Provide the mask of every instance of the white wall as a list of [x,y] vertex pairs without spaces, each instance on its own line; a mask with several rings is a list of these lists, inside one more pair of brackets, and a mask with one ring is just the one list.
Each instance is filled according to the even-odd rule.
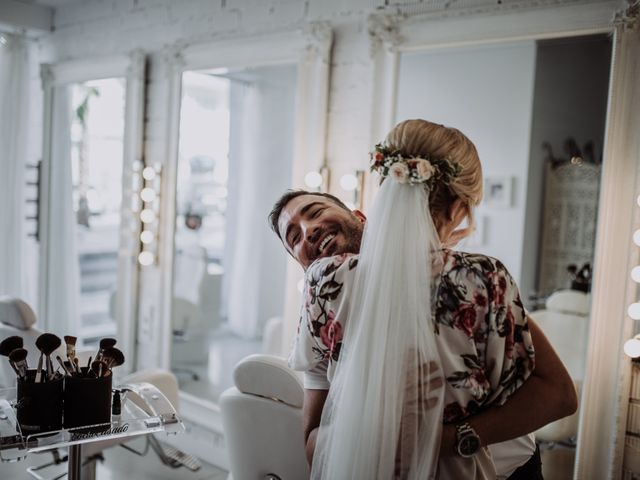
[[422,118],[458,128],[472,140],[478,150],[485,177],[506,176],[513,177],[512,206],[507,208],[481,206],[478,210],[478,218],[485,216],[483,245],[465,248],[499,258],[518,282],[520,278],[523,248],[525,200],[529,153],[529,142],[535,61],[535,43],[529,41],[515,44],[449,49],[402,55],[398,90],[397,119]]

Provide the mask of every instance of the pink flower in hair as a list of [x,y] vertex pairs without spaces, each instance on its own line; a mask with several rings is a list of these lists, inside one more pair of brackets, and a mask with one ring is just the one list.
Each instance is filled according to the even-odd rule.
[[402,184],[407,183],[409,176],[409,170],[406,164],[402,162],[398,162],[393,164],[389,169],[389,175],[393,178],[398,182]]

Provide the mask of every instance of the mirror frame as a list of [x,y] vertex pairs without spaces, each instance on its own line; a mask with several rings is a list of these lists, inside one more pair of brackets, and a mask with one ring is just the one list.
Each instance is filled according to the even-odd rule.
[[[118,267],[118,291],[115,310],[118,329],[118,345],[127,360],[120,368],[119,374],[127,374],[134,370],[136,353],[135,346],[138,300],[138,267],[137,258],[140,246],[139,237],[140,221],[130,207],[132,194],[137,193],[132,189],[133,178],[140,173],[135,171],[136,165],[141,165],[143,156],[145,57],[141,50],[134,50],[130,54],[74,60],[50,64],[46,63],[41,64],[41,77],[44,94],[43,139],[40,190],[40,207],[39,312],[44,318],[43,328],[47,327],[50,299],[48,293],[49,261],[56,252],[50,252],[50,191],[53,132],[53,105],[55,87],[94,80],[118,77],[126,80],[124,123],[121,222],[119,234]],[[136,228],[124,228],[123,223],[134,218]]]
[[[176,45],[170,49],[165,60],[169,74],[167,151],[164,159],[160,232],[160,254],[161,296],[159,300],[160,308],[160,334],[156,338],[155,347],[156,365],[170,369],[171,351],[171,305],[173,286],[173,273],[177,172],[182,75],[185,71],[212,68],[263,66],[289,63],[297,65],[297,81],[295,107],[296,129],[292,132],[294,148],[292,176],[292,189],[304,186],[304,175],[310,170],[318,170],[324,162],[329,85],[330,54],[333,34],[327,22],[314,22],[296,30],[251,37],[233,37],[201,44],[187,45]],[[284,319],[296,319],[299,306],[299,294],[296,287],[300,269],[293,260],[288,260],[284,304]],[[181,402],[207,413],[198,417],[198,421],[217,431],[222,431],[218,405],[180,391]],[[297,326],[285,323],[285,337],[290,330],[292,336]]]
[[[374,68],[373,105],[370,144],[374,145],[392,128],[395,120],[400,55],[407,52],[424,51],[482,43],[486,44],[607,33],[613,34],[613,45],[603,163],[594,265],[593,293],[585,374],[580,409],[580,420],[574,478],[620,478],[621,472],[631,362],[622,354],[622,344],[631,337],[635,328],[626,311],[627,305],[635,301],[636,286],[627,274],[640,258],[639,249],[632,242],[633,224],[640,224],[640,213],[634,210],[635,197],[640,191],[640,146],[634,139],[640,129],[640,97],[634,89],[635,79],[640,78],[640,22],[631,11],[619,11],[621,2],[609,0],[603,2],[574,5],[485,7],[480,16],[477,9],[418,16],[407,18],[400,15],[372,15],[369,19],[369,30]],[[377,188],[369,175],[366,200],[369,205]]]

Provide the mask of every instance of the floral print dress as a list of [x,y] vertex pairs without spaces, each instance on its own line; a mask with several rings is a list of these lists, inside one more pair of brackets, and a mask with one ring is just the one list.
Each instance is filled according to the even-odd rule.
[[[443,262],[434,275],[432,306],[432,321],[446,382],[444,418],[445,423],[458,422],[490,405],[501,405],[521,386],[534,369],[535,356],[526,314],[515,282],[502,263],[495,259],[484,255],[466,253],[444,249],[442,253]],[[293,369],[326,376],[328,386],[340,355],[343,329],[348,321],[349,299],[358,261],[358,255],[345,254],[316,260],[307,270],[305,278],[304,302],[294,346],[289,358],[289,364]]]

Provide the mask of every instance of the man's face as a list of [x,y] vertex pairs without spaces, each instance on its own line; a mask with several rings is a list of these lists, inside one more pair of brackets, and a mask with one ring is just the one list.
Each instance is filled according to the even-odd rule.
[[317,258],[346,253],[358,253],[364,225],[364,216],[360,211],[351,212],[344,209],[327,198],[315,195],[301,195],[289,201],[281,211],[278,221],[278,229],[286,250],[298,261],[305,271]]

